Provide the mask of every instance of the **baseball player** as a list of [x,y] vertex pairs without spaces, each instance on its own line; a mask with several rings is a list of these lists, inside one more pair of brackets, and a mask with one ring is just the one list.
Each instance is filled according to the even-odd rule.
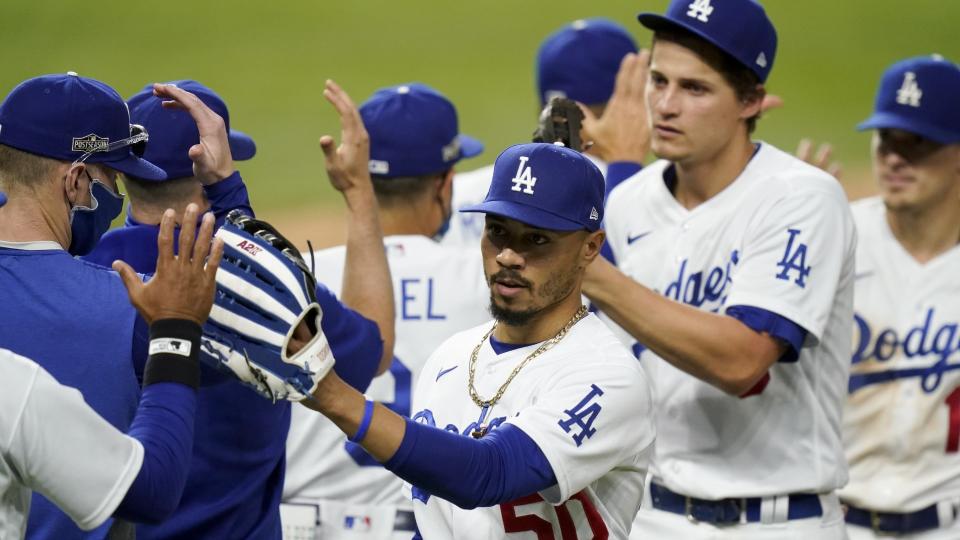
[[654,32],[646,95],[653,151],[660,159],[610,193],[606,223],[619,270],[602,259],[591,265],[583,291],[637,343],[633,346],[652,378],[657,397],[657,441],[646,498],[634,524],[635,537],[700,539],[807,538],[845,538],[845,527],[836,491],[847,479],[839,429],[850,347],[855,241],[854,223],[840,184],[825,172],[767,144],[750,140],[776,51],[776,31],[761,5],[751,0],[673,0],[664,14],[641,13],[638,20]]
[[960,289],[954,276],[960,262],[960,116],[955,99],[960,93],[960,66],[939,56],[910,58],[890,66],[881,79],[873,115],[858,127],[873,130],[873,166],[881,195],[856,202],[852,210],[858,231],[853,364],[844,419],[844,441],[850,469],[850,484],[840,492],[847,507],[846,517],[850,537],[855,540],[894,536],[919,539],[960,539],[960,457],[960,396],[957,352],[960,348]]
[[[203,385],[198,394],[198,427],[186,490],[174,514],[161,524],[137,527],[138,539],[189,538],[279,538],[281,534],[279,507],[284,474],[285,438],[289,427],[291,410],[289,403],[273,404],[240,385],[234,384]],[[229,177],[211,184],[193,176],[188,150],[200,142],[200,135],[189,114],[161,107],[161,100],[144,89],[128,101],[132,119],[152,134],[145,156],[168,173],[165,181],[124,177],[131,195],[131,211],[124,226],[105,236],[106,243],[92,254],[97,261],[130,256],[141,273],[155,270],[148,258],[157,239],[156,209],[163,206],[182,208],[190,202],[209,205],[220,223],[234,207],[252,213],[245,186],[236,171]],[[386,370],[392,357],[387,335],[392,333],[392,294],[375,211],[376,204],[364,166],[358,183],[341,187],[348,204],[350,267],[364,270],[351,272],[355,281],[347,288],[343,304],[327,289],[319,287],[316,294],[324,314],[322,326],[337,360],[338,373],[356,387],[365,389],[376,372]],[[230,155],[245,159],[252,156],[255,146],[251,138],[230,128],[226,105],[212,90],[194,81],[175,81],[176,88],[193,93],[213,111],[224,114]],[[331,100],[342,114],[357,114],[343,103]],[[351,182],[355,176],[334,172],[331,179]],[[343,93],[333,84],[328,90],[338,100]],[[378,326],[362,315],[383,323]]]
[[[200,372],[198,362],[202,322],[206,319],[213,301],[215,274],[224,246],[218,239],[207,265],[203,263],[210,250],[214,219],[208,215],[194,244],[195,225],[185,226],[180,258],[173,255],[173,211],[164,217],[159,271],[145,285],[127,265],[119,263],[132,302],[150,323],[150,356],[146,364],[143,393],[128,435],[124,435],[90,408],[75,389],[60,385],[48,372],[32,361],[0,348],[0,538],[23,539],[30,505],[30,489],[37,489],[66,512],[81,530],[95,529],[112,515],[133,521],[161,521],[174,510],[183,490],[189,461]],[[199,209],[192,205],[187,214],[195,221]]]
[[414,393],[413,418],[407,419],[363,396],[331,375],[322,379],[307,406],[320,411],[385,467],[411,484],[417,525],[424,539],[475,538],[625,538],[640,501],[644,470],[654,437],[650,389],[641,368],[607,328],[581,304],[580,285],[585,267],[598,256],[603,237],[603,176],[584,155],[556,145],[532,143],[510,147],[497,158],[492,186],[484,202],[467,210],[487,213],[487,227],[480,247],[495,320],[452,336],[429,357]]
[[[432,238],[450,219],[450,199],[455,164],[482,152],[482,143],[459,132],[455,107],[442,94],[423,84],[411,83],[380,89],[358,109],[370,138],[370,168],[384,230],[384,243],[390,267],[396,303],[396,342],[391,369],[373,381],[367,395],[401,416],[411,416],[413,386],[430,354],[450,335],[486,321],[489,290],[483,275],[479,249],[441,246]],[[341,431],[327,419],[304,408],[295,407],[287,444],[287,466],[284,489],[284,529],[286,538],[410,538],[414,525],[412,501],[401,492],[401,480],[385,469],[356,444],[348,442]],[[314,253],[316,277],[337,293],[343,277],[344,247],[337,247]]]
[[[173,208],[181,216],[185,206],[191,202],[214,213],[218,229],[229,210],[239,209],[252,216],[248,194],[239,172],[235,171],[228,177],[212,183],[202,184],[195,175],[189,155],[190,148],[199,142],[200,136],[196,124],[186,112],[162,107],[162,98],[153,95],[153,84],[149,84],[127,101],[132,123],[143,127],[150,135],[151,139],[144,151],[143,157],[163,169],[167,177],[161,180],[142,179],[131,175],[125,175],[123,181],[129,200],[124,226],[106,232],[91,253],[81,257],[85,260],[108,267],[117,259],[124,260],[140,273],[152,273],[156,262],[155,241],[161,216],[167,208]],[[194,94],[209,108],[222,118],[227,132],[231,156],[234,161],[250,160],[256,154],[256,144],[249,135],[231,128],[229,111],[223,99],[207,86],[192,80],[178,80],[167,83]]]
[[[617,84],[622,94],[637,87],[626,83],[630,80],[641,80],[646,77],[647,52],[638,52],[636,42],[626,29],[611,20],[600,18],[592,18],[572,22],[548,36],[538,50],[536,61],[538,97],[541,108],[554,97],[565,97],[584,104],[584,131],[600,133],[602,142],[585,152],[607,177],[607,192],[619,182],[636,173],[649,148],[648,133],[630,128],[645,121],[645,110],[618,106],[613,98]],[[457,210],[483,201],[491,182],[493,165],[456,175],[452,206]],[[481,216],[469,213],[457,213],[440,241],[445,245],[457,245],[475,248],[483,234],[484,222]],[[614,110],[607,110],[608,101],[614,102]]]

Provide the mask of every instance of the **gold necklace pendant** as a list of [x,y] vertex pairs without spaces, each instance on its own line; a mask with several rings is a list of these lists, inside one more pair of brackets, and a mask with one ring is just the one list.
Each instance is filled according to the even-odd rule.
[[529,362],[561,341],[575,324],[585,317],[587,313],[587,306],[581,305],[572,318],[563,326],[555,336],[545,341],[514,368],[505,381],[491,398],[486,400],[480,397],[475,387],[475,375],[479,352],[483,345],[490,337],[497,327],[496,321],[472,352],[469,365],[468,382],[468,391],[473,402],[482,409],[480,418],[475,429],[470,434],[475,438],[480,438],[489,431],[488,425],[484,421],[486,414],[502,397],[509,385],[516,376]]

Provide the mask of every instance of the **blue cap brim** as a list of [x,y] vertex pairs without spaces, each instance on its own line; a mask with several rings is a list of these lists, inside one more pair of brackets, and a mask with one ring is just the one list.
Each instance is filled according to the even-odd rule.
[[0,193],[0,207],[1,207],[6,204],[7,200],[5,193],[1,192]]
[[916,134],[941,144],[952,144],[960,141],[960,132],[952,133],[937,127],[922,123],[912,119],[905,118],[899,115],[881,112],[875,112],[871,117],[857,126],[858,131],[874,129],[897,129]]
[[460,134],[459,136],[459,140],[461,148],[461,159],[473,157],[483,152],[484,148],[484,144],[477,139],[468,135]]
[[128,153],[127,157],[117,161],[97,161],[94,163],[101,163],[125,174],[139,179],[156,181],[168,179],[165,171],[148,161],[137,157],[133,153]]
[[242,161],[250,159],[254,157],[256,153],[256,145],[252,138],[243,132],[231,129],[228,134],[229,144],[233,160],[238,161]]
[[518,221],[527,225],[547,230],[566,231],[586,230],[586,227],[582,224],[532,206],[510,201],[485,201],[479,204],[460,208],[458,212],[471,213],[482,213],[491,214]]

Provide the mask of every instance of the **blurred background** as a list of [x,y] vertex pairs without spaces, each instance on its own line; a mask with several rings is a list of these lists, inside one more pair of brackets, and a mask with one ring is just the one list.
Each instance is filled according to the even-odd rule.
[[[311,237],[321,246],[339,240],[341,199],[327,184],[317,140],[321,134],[339,135],[338,121],[321,94],[324,79],[335,78],[359,103],[381,86],[411,81],[427,82],[447,95],[459,108],[461,131],[478,137],[486,143],[486,153],[459,165],[465,171],[494,161],[501,148],[529,140],[538,110],[533,67],[537,46],[546,35],[573,19],[605,16],[627,26],[642,47],[649,44],[650,34],[634,18],[639,11],[663,11],[668,1],[560,0],[541,1],[487,0],[482,2],[369,0],[345,2],[288,0],[273,2],[234,0],[229,2],[173,0],[158,2],[3,0],[0,4],[0,45],[4,58],[0,78],[0,92],[4,95],[23,79],[42,74],[71,71],[108,82],[127,98],[149,82],[194,78],[215,89],[229,104],[232,126],[255,137],[258,156],[240,166],[258,213],[284,227],[298,228],[297,238]],[[763,3],[779,31],[779,49],[767,90],[784,98],[786,106],[765,116],[754,136],[792,151],[801,137],[831,141],[844,168],[842,180],[852,197],[870,193],[868,134],[855,132],[854,125],[870,113],[875,87],[884,68],[898,59],[936,52],[960,62],[960,0],[768,0]]]

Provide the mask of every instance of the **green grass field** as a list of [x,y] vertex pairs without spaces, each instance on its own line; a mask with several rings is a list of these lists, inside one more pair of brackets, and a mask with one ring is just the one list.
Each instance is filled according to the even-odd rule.
[[[379,86],[417,80],[436,86],[459,106],[462,130],[485,140],[488,152],[460,166],[464,170],[492,162],[501,148],[528,139],[536,113],[532,58],[543,36],[571,19],[603,15],[625,24],[644,45],[650,36],[634,19],[641,10],[662,11],[667,1],[510,1],[460,2],[431,0],[409,1],[250,1],[82,2],[5,0],[0,5],[0,47],[4,56],[0,85],[4,94],[20,81],[35,75],[71,70],[106,81],[127,97],[150,81],[195,77],[218,91],[230,103],[233,126],[254,135],[260,151],[255,159],[241,167],[258,208],[274,213],[335,199],[323,173],[317,137],[337,130],[336,119],[320,94],[324,78],[336,78],[359,103]],[[766,6],[779,30],[780,46],[768,89],[786,99],[786,107],[772,113],[759,124],[758,137],[792,150],[801,135],[832,140],[849,171],[864,171],[869,137],[854,131],[854,125],[868,114],[879,75],[888,63],[910,56],[935,52],[960,61],[960,42],[954,33],[960,21],[960,1],[948,0],[766,0]]]

